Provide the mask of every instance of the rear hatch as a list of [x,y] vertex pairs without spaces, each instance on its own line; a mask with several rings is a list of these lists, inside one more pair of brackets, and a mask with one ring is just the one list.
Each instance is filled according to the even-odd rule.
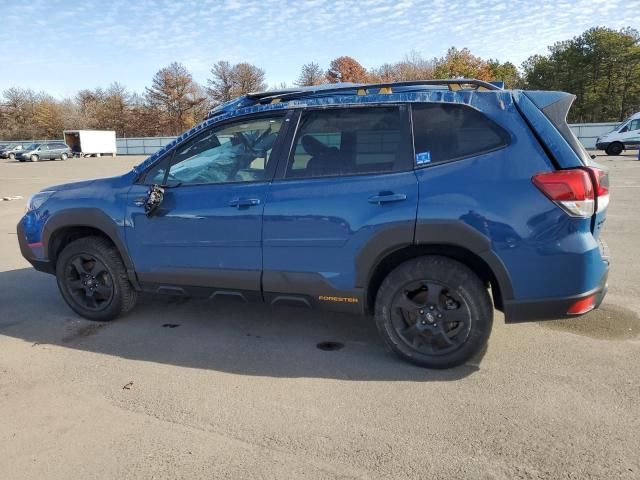
[[576,96],[564,92],[542,91],[514,91],[514,99],[518,108],[536,135],[541,144],[554,164],[557,170],[565,170],[580,169],[588,172],[593,188],[593,208],[591,230],[595,238],[599,238],[600,232],[606,217],[606,213],[609,201],[609,182],[607,169],[593,160],[588,152],[572,132],[567,123],[567,114]]

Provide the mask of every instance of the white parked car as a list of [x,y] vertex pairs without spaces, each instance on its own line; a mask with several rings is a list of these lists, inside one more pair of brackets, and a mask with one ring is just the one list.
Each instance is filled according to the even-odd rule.
[[637,148],[640,144],[640,112],[637,112],[628,118],[612,131],[597,139],[596,142],[596,149],[603,150],[609,155],[619,155],[624,150],[632,148]]

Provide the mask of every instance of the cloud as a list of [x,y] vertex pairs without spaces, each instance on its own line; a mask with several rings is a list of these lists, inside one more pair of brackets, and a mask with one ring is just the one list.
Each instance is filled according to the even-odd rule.
[[81,68],[97,59],[109,59],[135,68],[141,62],[160,67],[174,60],[183,61],[204,81],[212,64],[221,59],[253,62],[266,70],[270,82],[294,79],[301,64],[312,60],[325,65],[337,55],[351,54],[368,67],[401,59],[408,51],[416,50],[426,57],[441,56],[449,46],[468,47],[474,54],[519,64],[531,54],[545,53],[547,46],[597,25],[619,28],[637,20],[628,13],[640,11],[640,0],[511,0],[306,0],[136,0],[88,1],[77,3],[60,0],[12,0],[2,6],[3,16],[11,24],[34,18],[41,22],[36,35],[20,36],[4,35],[0,59],[20,66],[58,58],[65,69]]

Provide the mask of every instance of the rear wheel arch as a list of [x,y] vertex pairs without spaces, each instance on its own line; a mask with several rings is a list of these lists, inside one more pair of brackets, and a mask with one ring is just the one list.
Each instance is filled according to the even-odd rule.
[[488,254],[483,255],[476,253],[469,249],[458,245],[437,243],[425,243],[406,246],[390,252],[380,259],[372,269],[370,273],[365,292],[365,308],[368,313],[373,313],[377,294],[382,283],[389,273],[402,263],[415,258],[430,255],[437,255],[450,258],[459,262],[470,268],[487,286],[491,286],[494,305],[498,310],[503,310],[504,301],[512,297],[511,285],[503,265],[500,272],[496,272],[496,259],[487,261]]

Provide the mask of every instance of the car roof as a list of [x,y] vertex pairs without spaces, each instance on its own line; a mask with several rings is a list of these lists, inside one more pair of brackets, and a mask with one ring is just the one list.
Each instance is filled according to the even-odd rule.
[[261,105],[265,105],[296,101],[336,98],[335,104],[346,103],[348,97],[361,97],[381,95],[390,95],[403,93],[434,92],[483,91],[502,90],[503,82],[487,82],[475,79],[449,79],[447,80],[428,80],[401,82],[369,83],[337,83],[250,93],[227,102],[216,107],[209,112],[208,119],[232,112],[237,109]]

